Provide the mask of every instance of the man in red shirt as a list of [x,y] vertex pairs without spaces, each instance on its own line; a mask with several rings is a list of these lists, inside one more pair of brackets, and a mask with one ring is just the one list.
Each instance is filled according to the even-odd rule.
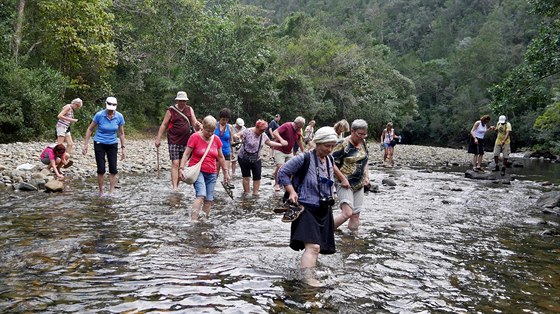
[[276,152],[274,156],[276,167],[274,174],[275,178],[275,182],[274,191],[280,191],[280,187],[278,184],[277,178],[278,172],[282,165],[294,156],[292,151],[295,144],[297,143],[301,152],[304,152],[304,148],[301,131],[305,124],[305,119],[299,115],[293,122],[286,122],[273,132],[273,136],[276,142],[282,143],[282,147],[275,147]]

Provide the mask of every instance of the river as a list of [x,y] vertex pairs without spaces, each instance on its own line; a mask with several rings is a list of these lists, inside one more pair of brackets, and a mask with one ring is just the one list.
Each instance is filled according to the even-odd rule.
[[[338,253],[319,257],[318,277],[328,286],[321,288],[311,288],[303,284],[298,269],[301,253],[288,249],[289,225],[280,221],[281,217],[272,211],[280,196],[272,192],[271,179],[264,178],[260,197],[242,197],[240,179],[232,201],[218,184],[216,202],[209,220],[196,224],[190,222],[190,208],[193,198],[193,188],[183,186],[183,193],[172,193],[166,175],[157,180],[154,175],[121,175],[118,192],[111,198],[97,198],[95,179],[69,179],[65,192],[56,194],[37,192],[3,192],[0,196],[0,312],[92,313],[155,312],[200,313],[560,313],[560,237],[540,235],[545,229],[558,228],[559,217],[543,215],[533,204],[548,188],[533,180],[516,180],[509,185],[465,179],[462,171],[434,172],[403,168],[389,169],[373,168],[369,177],[379,185],[379,192],[366,195],[367,208],[362,214],[359,235],[353,236],[344,224],[335,234]],[[397,185],[393,187],[380,185],[383,178],[391,178]],[[271,167],[264,171],[270,176]]]

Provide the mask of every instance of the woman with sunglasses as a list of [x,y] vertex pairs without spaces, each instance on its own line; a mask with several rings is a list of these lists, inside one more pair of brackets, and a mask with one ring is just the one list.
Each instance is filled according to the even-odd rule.
[[353,233],[357,233],[358,228],[360,223],[359,216],[363,206],[364,198],[364,186],[369,184],[369,178],[367,166],[368,160],[368,153],[366,141],[368,126],[366,120],[359,119],[352,121],[351,130],[351,135],[347,137],[335,147],[332,154],[338,167],[351,186],[347,187],[339,186],[337,192],[341,213],[334,218],[334,224],[336,229],[346,221],[349,220],[348,227]]
[[117,180],[117,167],[118,143],[120,138],[121,152],[121,161],[125,159],[125,138],[124,127],[125,121],[123,115],[116,110],[117,106],[117,99],[114,97],[107,97],[105,104],[107,108],[96,113],[85,134],[85,143],[82,150],[82,154],[86,156],[88,149],[88,145],[89,139],[94,129],[97,128],[94,137],[94,149],[97,168],[97,175],[99,192],[99,196],[104,196],[104,175],[106,171],[105,164],[108,160],[110,185],[109,190],[109,196],[113,195]]
[[295,251],[304,250],[300,266],[306,283],[312,286],[319,286],[323,285],[313,276],[319,254],[331,254],[336,253],[334,235],[335,229],[332,210],[334,204],[333,191],[333,183],[335,175],[348,186],[346,179],[336,167],[330,154],[337,143],[337,135],[332,127],[323,127],[316,131],[313,142],[317,145],[315,149],[308,153],[309,162],[306,173],[298,185],[298,191],[294,189],[291,178],[296,177],[305,162],[305,153],[291,159],[280,168],[278,175],[279,182],[289,194],[288,201],[292,204],[298,204],[304,208],[299,215],[291,224],[290,247]]

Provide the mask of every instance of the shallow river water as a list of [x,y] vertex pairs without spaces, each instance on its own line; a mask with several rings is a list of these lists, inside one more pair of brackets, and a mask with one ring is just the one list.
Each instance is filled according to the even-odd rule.
[[[193,188],[183,186],[183,193],[171,193],[168,177],[121,175],[117,196],[98,199],[94,180],[70,180],[64,193],[56,194],[20,192],[4,192],[0,197],[0,312],[90,313],[157,312],[202,313],[560,313],[560,237],[540,235],[545,229],[558,228],[558,216],[546,216],[533,206],[545,187],[531,181],[517,180],[508,185],[465,179],[462,172],[441,173],[406,169],[374,169],[370,173],[371,179],[379,185],[379,193],[368,193],[359,236],[351,235],[345,224],[336,234],[337,254],[319,257],[318,277],[328,285],[323,288],[311,288],[303,284],[298,269],[301,253],[288,249],[289,227],[272,210],[281,196],[272,192],[270,178],[264,178],[260,198],[242,197],[237,178],[234,200],[228,199],[221,186],[217,187],[217,200],[209,220],[196,224],[190,222],[190,206],[193,199]],[[391,178],[398,184],[394,187],[380,185],[383,178]]]

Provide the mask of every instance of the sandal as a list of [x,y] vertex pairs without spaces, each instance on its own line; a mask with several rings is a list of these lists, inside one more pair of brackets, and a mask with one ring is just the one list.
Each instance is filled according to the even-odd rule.
[[485,172],[481,167],[477,167],[477,170],[480,172]]
[[280,190],[280,186],[279,185],[275,185],[274,187],[274,191],[277,192],[281,191]]
[[299,217],[304,210],[304,209],[303,205],[299,205],[295,206],[290,204],[288,209],[284,214],[282,218],[282,222],[292,222],[299,218]]
[[475,172],[479,172],[479,168],[474,168],[474,166],[472,170]]
[[230,187],[228,186],[230,185],[224,184],[222,181],[221,183],[224,189],[230,198],[233,199],[233,193]]
[[73,165],[73,161],[71,160],[70,160],[65,164],[63,166],[63,168],[66,168],[64,169],[68,168]]

